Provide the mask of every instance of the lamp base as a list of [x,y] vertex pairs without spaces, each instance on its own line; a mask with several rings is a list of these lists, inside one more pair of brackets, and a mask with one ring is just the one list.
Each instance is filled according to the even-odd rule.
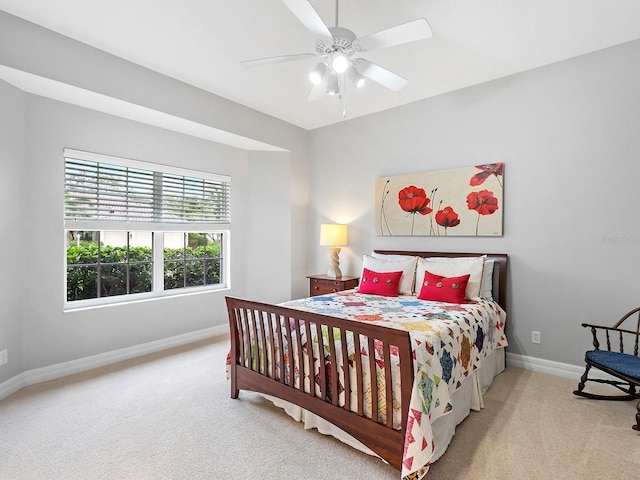
[[330,247],[329,250],[330,266],[327,275],[328,277],[337,278],[342,277],[342,273],[339,267],[339,254],[341,249],[337,247]]

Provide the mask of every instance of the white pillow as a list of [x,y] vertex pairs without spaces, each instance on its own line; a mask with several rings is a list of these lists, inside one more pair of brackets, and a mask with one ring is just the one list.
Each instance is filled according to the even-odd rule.
[[371,257],[388,261],[402,261],[404,260],[415,259],[417,263],[417,256],[404,255],[388,254],[382,254],[374,251],[371,253]]
[[483,273],[482,277],[481,286],[481,290],[480,294],[481,298],[490,300],[492,299],[493,275],[495,260],[493,259],[486,259],[484,263]]
[[467,262],[474,259],[481,258],[485,258],[481,282],[480,293],[480,298],[492,300],[493,274],[495,259],[487,259],[486,254],[481,257],[428,257],[429,260],[435,262],[449,263],[454,262]]
[[365,254],[363,257],[363,268],[380,273],[402,271],[403,273],[400,280],[398,293],[401,295],[411,295],[413,292],[413,287],[415,276],[416,266],[418,257],[408,257],[404,260],[389,261],[373,257]]
[[441,261],[441,257],[436,257],[437,259],[432,258],[418,259],[416,278],[416,290],[418,294],[424,277],[425,271],[428,271],[433,274],[448,277],[460,276],[470,274],[465,293],[465,299],[476,301],[480,300],[480,290],[483,273],[484,262],[484,258],[480,257],[462,258],[455,261]]

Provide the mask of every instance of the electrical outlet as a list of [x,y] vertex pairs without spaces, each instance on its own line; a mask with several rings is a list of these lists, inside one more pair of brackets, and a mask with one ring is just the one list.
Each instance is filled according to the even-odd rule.
[[532,340],[531,338],[532,343],[536,344],[540,344],[541,343],[540,332],[538,331],[532,331]]
[[0,365],[3,365],[7,363],[8,361],[8,353],[6,349],[1,351],[0,352]]

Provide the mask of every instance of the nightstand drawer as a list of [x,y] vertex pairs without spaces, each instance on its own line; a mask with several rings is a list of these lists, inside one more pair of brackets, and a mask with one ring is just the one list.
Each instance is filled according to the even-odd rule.
[[310,295],[315,296],[329,294],[354,288],[358,285],[359,277],[353,277],[345,276],[337,278],[329,277],[325,275],[313,275],[308,277],[310,280]]

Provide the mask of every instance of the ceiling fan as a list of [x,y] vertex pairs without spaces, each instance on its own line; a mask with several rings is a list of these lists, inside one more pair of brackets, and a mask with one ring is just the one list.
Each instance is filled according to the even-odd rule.
[[281,0],[306,28],[317,37],[315,53],[304,53],[272,57],[243,61],[242,64],[249,66],[262,65],[307,59],[311,57],[320,57],[320,61],[309,74],[310,81],[314,85],[309,95],[310,100],[318,99],[326,93],[333,95],[341,95],[344,90],[345,78],[349,80],[357,87],[362,86],[368,78],[393,91],[398,91],[408,84],[407,79],[387,69],[360,57],[352,58],[360,53],[413,42],[431,37],[432,33],[428,22],[422,18],[358,38],[351,30],[338,26],[339,0],[336,0],[335,27],[327,27],[312,5],[308,0]]

